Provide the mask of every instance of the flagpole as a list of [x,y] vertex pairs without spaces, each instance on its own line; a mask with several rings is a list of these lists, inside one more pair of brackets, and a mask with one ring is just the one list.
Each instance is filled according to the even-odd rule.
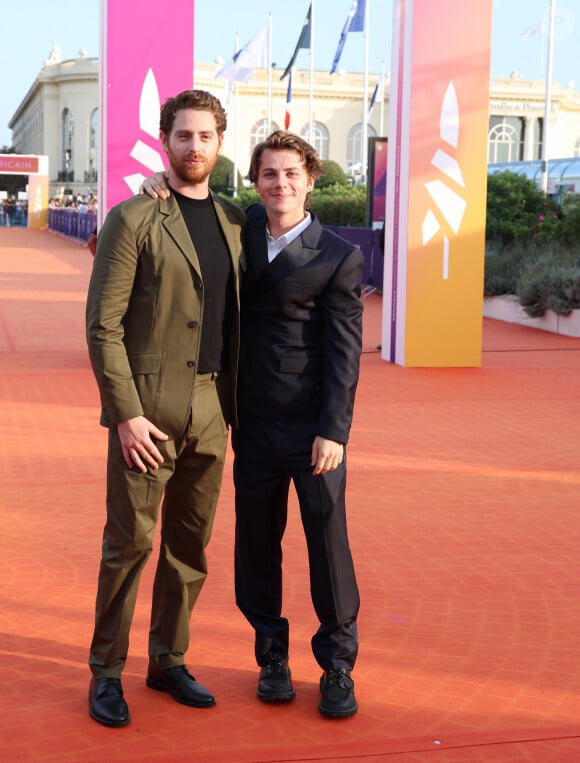
[[[238,180],[237,145],[237,133],[238,135],[237,127],[238,105],[238,82],[234,81],[234,109],[233,142],[234,140],[233,149],[233,195],[235,198],[238,194]],[[239,50],[239,33],[237,31],[235,37],[234,56]]]
[[308,142],[312,145],[314,145],[314,35],[315,13],[315,1],[312,0],[310,10],[311,8],[310,27],[310,72],[309,95],[309,127]]
[[366,182],[367,176],[368,150],[368,61],[369,53],[368,49],[369,35],[369,10],[370,2],[367,0],[365,4],[364,35],[364,64],[363,93],[362,150],[361,182]]
[[550,0],[549,15],[548,50],[546,75],[545,90],[545,107],[543,124],[542,145],[541,157],[542,161],[542,191],[546,196],[548,189],[548,165],[550,120],[553,58],[553,43],[555,19],[555,0]]
[[268,41],[267,64],[268,70],[267,74],[268,78],[268,110],[267,125],[268,129],[266,133],[270,134],[272,130],[272,12],[269,10],[268,31]]
[[381,63],[381,82],[379,90],[378,97],[380,97],[380,115],[379,130],[379,134],[382,138],[384,135],[384,99],[385,77],[385,63],[384,59]]

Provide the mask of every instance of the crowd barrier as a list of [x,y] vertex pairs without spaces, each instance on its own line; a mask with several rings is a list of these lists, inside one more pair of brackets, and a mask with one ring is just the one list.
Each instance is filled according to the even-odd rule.
[[345,239],[350,243],[360,248],[364,257],[364,266],[362,283],[367,285],[372,286],[376,289],[382,289],[384,265],[384,258],[383,249],[381,245],[381,229],[335,226],[325,226]]
[[[363,283],[379,289],[382,288],[384,262],[384,258],[380,240],[380,229],[376,229],[336,226],[325,226],[361,249],[364,259]],[[49,228],[70,237],[86,241],[97,225],[97,218],[95,213],[80,213],[76,210],[56,208],[58,209],[49,209]]]
[[49,216],[48,223],[49,229],[56,231],[70,237],[86,241],[97,226],[97,216],[93,213],[83,213],[72,209],[62,208],[49,208]]

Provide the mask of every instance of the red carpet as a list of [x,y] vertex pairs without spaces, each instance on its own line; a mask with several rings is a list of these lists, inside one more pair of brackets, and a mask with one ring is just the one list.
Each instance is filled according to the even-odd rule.
[[145,687],[146,648],[153,561],[148,565],[140,590],[124,684],[133,719],[126,729],[108,729],[94,723],[87,715],[88,655],[104,509],[105,432],[98,425],[98,401],[84,343],[84,300],[92,260],[86,247],[45,232],[0,228],[0,488],[0,751],[5,761],[190,761],[202,763],[316,761],[540,761],[580,761],[580,341],[486,319],[482,369],[402,369],[379,358],[381,298],[375,294],[365,301],[365,351],[349,456],[349,516],[351,540],[361,589],[360,656],[354,676],[361,710],[352,720],[328,721],[317,714],[319,670],[310,652],[309,639],[316,625],[309,597],[305,546],[296,511],[292,511],[285,544],[285,612],[292,624],[291,662],[298,696],[292,704],[272,707],[258,702],[251,630],[235,607],[232,581],[233,493],[228,466],[210,550],[210,574],[193,617],[188,663],[196,677],[218,696],[216,708],[193,710]]

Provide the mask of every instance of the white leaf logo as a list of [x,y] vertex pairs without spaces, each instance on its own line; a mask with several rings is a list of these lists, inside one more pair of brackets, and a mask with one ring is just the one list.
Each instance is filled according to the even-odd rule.
[[[456,236],[459,232],[467,204],[464,198],[442,179],[425,183],[425,187],[434,203],[436,209],[450,227]],[[457,149],[459,142],[459,111],[456,93],[453,83],[450,81],[443,99],[440,120],[440,138],[453,149]],[[465,184],[458,161],[453,155],[442,149],[437,149],[430,163],[456,185],[465,188]],[[422,224],[422,240],[424,246],[441,230],[441,224],[434,210],[429,207]],[[449,236],[443,235],[443,279],[449,278]]]
[[[141,131],[157,141],[159,132],[158,125],[160,106],[160,97],[154,73],[150,67],[147,73],[142,86],[139,107],[139,124]],[[164,163],[160,151],[138,138],[130,153],[131,157],[152,172],[164,171]],[[145,179],[145,175],[141,173],[137,173],[123,177],[133,194],[137,194],[140,186]]]

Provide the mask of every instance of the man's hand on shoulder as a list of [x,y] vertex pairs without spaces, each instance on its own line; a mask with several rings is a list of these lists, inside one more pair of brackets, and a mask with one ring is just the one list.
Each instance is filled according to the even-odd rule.
[[167,177],[165,172],[158,172],[153,175],[146,178],[141,185],[139,189],[140,194],[142,195],[146,193],[153,198],[167,199],[171,195],[167,183]]

